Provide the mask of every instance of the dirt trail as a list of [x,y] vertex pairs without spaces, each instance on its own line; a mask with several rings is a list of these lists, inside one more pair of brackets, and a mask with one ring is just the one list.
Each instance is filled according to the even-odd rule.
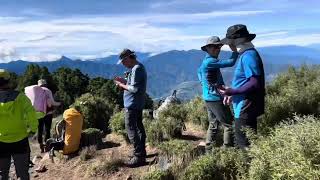
[[[39,173],[35,172],[36,167],[38,167],[39,161],[37,163],[34,167],[30,169],[31,179],[40,180],[57,180],[74,179],[78,180],[85,179],[99,179],[122,180],[128,179],[132,178],[133,180],[146,173],[150,170],[151,165],[155,164],[158,152],[156,148],[152,148],[149,146],[147,146],[147,151],[148,155],[147,162],[150,164],[137,168],[133,168],[121,167],[117,172],[110,174],[105,174],[101,176],[95,177],[90,176],[90,171],[88,170],[94,163],[98,163],[107,160],[111,158],[118,158],[125,160],[129,157],[132,147],[126,143],[124,139],[121,136],[113,134],[108,134],[106,138],[104,139],[105,143],[105,147],[97,151],[93,159],[85,161],[81,161],[79,156],[73,158],[66,161],[60,156],[54,158],[54,164],[49,159],[43,162],[48,170],[43,173]],[[203,138],[206,133],[198,127],[193,125],[187,124],[187,131],[183,132],[183,136],[182,139],[186,140],[196,146],[201,142],[203,142]],[[40,153],[36,141],[31,140],[31,147],[32,151],[31,160],[37,155],[41,155],[42,157],[45,155]],[[12,166],[11,171],[11,175],[14,176],[14,170]]]

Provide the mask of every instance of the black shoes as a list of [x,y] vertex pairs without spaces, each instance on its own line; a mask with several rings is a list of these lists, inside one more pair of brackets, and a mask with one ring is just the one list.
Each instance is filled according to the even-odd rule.
[[146,159],[145,157],[141,157],[133,156],[129,161],[125,163],[127,166],[132,168],[142,166],[146,164]]

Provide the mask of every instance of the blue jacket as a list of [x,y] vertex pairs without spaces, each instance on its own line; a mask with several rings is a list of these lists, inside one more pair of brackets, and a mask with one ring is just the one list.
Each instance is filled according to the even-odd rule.
[[222,97],[216,92],[216,90],[213,85],[224,85],[224,83],[222,75],[220,71],[220,68],[230,67],[234,66],[238,57],[238,53],[234,52],[233,51],[231,58],[229,59],[223,60],[219,60],[207,54],[204,59],[199,69],[198,70],[198,78],[202,86],[203,98],[206,101],[221,101]]

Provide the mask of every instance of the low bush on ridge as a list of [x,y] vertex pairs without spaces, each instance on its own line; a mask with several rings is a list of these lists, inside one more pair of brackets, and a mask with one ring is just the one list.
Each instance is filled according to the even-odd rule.
[[262,179],[270,180],[277,179],[281,180],[282,179],[318,179],[320,176],[320,138],[319,134],[320,124],[320,120],[312,116],[304,117],[299,117],[297,116],[286,123],[280,125],[270,132],[269,136],[258,136],[253,139],[251,148],[247,151],[244,151],[232,148],[224,149],[215,149],[212,154],[203,156],[199,159],[193,162],[187,167],[183,176],[183,179],[193,180],[200,179],[204,180],[209,179],[247,179],[251,180]]
[[250,179],[316,179],[320,177],[320,138],[319,134],[320,130],[320,121],[312,116],[306,117],[296,117],[294,119],[281,125],[271,132],[269,136],[259,138],[255,141],[253,141],[253,145],[249,152],[252,159],[249,172]]
[[110,104],[104,99],[100,97],[93,96],[92,94],[88,93],[87,93],[76,99],[75,103],[71,106],[78,107],[79,107],[81,113],[84,117],[84,129],[91,128],[95,128],[99,129],[104,132],[107,132],[110,118],[113,113],[113,110]]
[[319,66],[311,67],[303,66],[299,69],[293,68],[289,68],[288,72],[279,75],[267,88],[266,107],[266,111],[264,115],[258,123],[259,127],[258,132],[266,134],[275,126],[281,122],[285,121],[290,118],[292,118],[294,114],[303,115],[320,115],[320,70]]
[[208,127],[208,115],[207,110],[205,106],[205,104],[201,97],[198,96],[186,104],[185,103],[185,107],[187,111],[187,119],[188,121],[198,125],[201,125],[202,128],[206,130]]

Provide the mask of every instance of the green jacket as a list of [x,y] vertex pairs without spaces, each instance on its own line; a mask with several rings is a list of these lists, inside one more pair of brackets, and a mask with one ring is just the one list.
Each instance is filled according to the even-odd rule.
[[37,113],[34,109],[32,105],[30,100],[22,93],[15,91],[6,91],[0,90],[0,142],[8,143],[12,143],[20,141],[25,138],[28,137],[29,133],[37,131],[38,123],[38,119],[43,117],[45,115],[42,113]]

